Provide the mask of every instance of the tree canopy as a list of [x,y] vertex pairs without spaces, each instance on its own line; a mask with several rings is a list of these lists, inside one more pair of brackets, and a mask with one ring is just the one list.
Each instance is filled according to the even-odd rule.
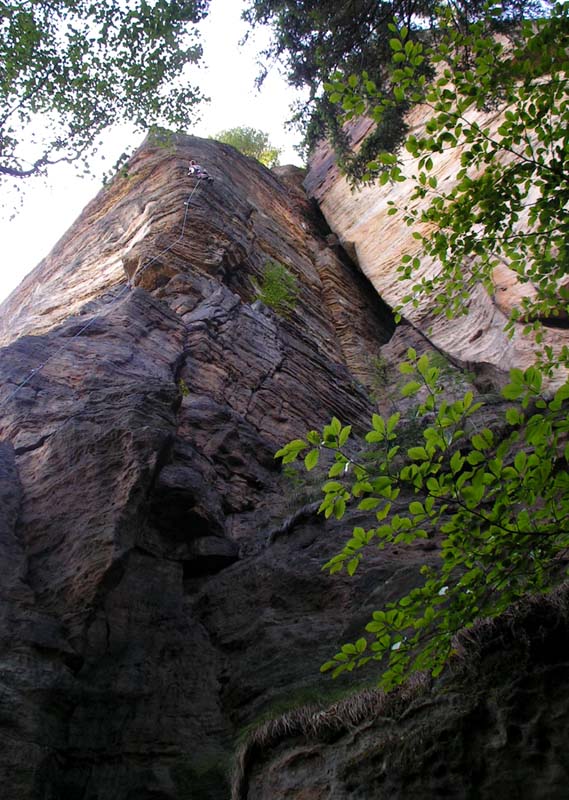
[[[243,17],[252,24],[269,24],[274,32],[272,42],[264,54],[265,62],[260,82],[272,62],[278,61],[284,65],[290,84],[295,87],[309,87],[309,98],[296,106],[293,118],[303,132],[307,151],[323,136],[331,138],[341,159],[349,152],[348,140],[343,134],[338,110],[322,90],[323,84],[335,70],[358,74],[364,69],[373,81],[385,91],[390,91],[386,68],[391,59],[389,25],[394,22],[407,28],[411,39],[424,38],[428,30],[435,31],[437,24],[436,8],[441,4],[435,0],[341,0],[251,0]],[[358,176],[364,170],[365,161],[373,157],[376,144],[394,149],[404,140],[406,129],[403,118],[407,104],[393,105],[383,118],[374,135],[367,138],[360,156],[349,161],[349,169]],[[447,5],[457,29],[466,30],[470,22],[484,15],[485,0],[455,0]],[[541,4],[535,0],[505,0],[500,6],[499,26],[503,27],[539,11]]]
[[[445,398],[444,374],[429,358],[410,349],[399,370],[407,379],[401,394],[417,398],[414,419],[422,422],[415,441],[409,447],[407,423],[398,412],[387,419],[374,413],[364,446],[350,445],[351,427],[334,418],[328,425],[286,445],[276,454],[287,464],[302,455],[308,471],[315,468],[324,452],[333,452],[320,511],[342,519],[350,505],[371,513],[369,525],[355,527],[341,551],[324,566],[332,572],[345,569],[353,575],[368,547],[407,546],[422,538],[437,538],[439,565],[421,569],[423,582],[406,595],[374,612],[363,636],[345,645],[321,668],[336,675],[374,661],[381,662],[381,685],[391,689],[419,669],[438,675],[453,654],[456,634],[484,617],[495,617],[527,594],[548,592],[566,573],[569,559],[569,393],[567,348],[544,346],[534,367],[510,370],[510,383],[503,389],[503,418],[493,431],[478,421],[483,404],[470,390],[459,400]],[[424,103],[429,115],[424,135],[407,137],[406,150],[418,159],[412,176],[406,179],[398,155],[385,151],[366,167],[370,179],[377,174],[383,183],[411,180],[415,188],[408,208],[391,207],[410,225],[428,222],[428,233],[414,232],[423,249],[418,256],[402,255],[401,279],[412,280],[426,254],[440,262],[436,278],[418,279],[408,300],[436,298],[435,309],[451,317],[461,312],[475,282],[482,281],[491,293],[494,259],[505,260],[531,292],[509,325],[521,317],[539,344],[542,323],[568,316],[567,274],[569,185],[569,7],[559,3],[549,17],[520,25],[512,43],[486,34],[493,21],[483,18],[461,30],[443,9],[436,45],[413,40],[408,27],[391,23],[391,92],[382,92],[368,74],[333,75],[326,90],[349,118],[364,110],[379,120],[395,102]],[[439,185],[432,170],[438,152],[459,147],[461,168],[451,189]],[[503,115],[495,127],[481,123],[470,113],[492,108]],[[438,68],[430,81],[422,69],[425,58]]]
[[221,131],[212,137],[216,140],[234,147],[245,155],[256,159],[269,168],[278,165],[281,150],[273,146],[269,140],[269,134],[255,128],[244,126],[240,126]]
[[99,133],[106,127],[118,122],[130,122],[141,128],[162,124],[176,128],[187,126],[201,97],[199,90],[188,84],[185,67],[200,60],[201,50],[194,25],[207,14],[209,0],[62,0],[0,0],[0,176],[18,179],[45,173],[49,166],[58,162],[82,160],[87,166],[89,153]]
[[[325,86],[331,99],[341,110],[341,119],[347,122],[363,110],[379,122],[395,102],[421,103],[427,120],[424,132],[409,136],[404,149],[416,159],[418,172],[408,204],[401,209],[391,202],[391,215],[401,213],[407,226],[427,225],[428,234],[413,234],[421,243],[424,254],[435,258],[441,265],[436,276],[418,279],[406,301],[417,304],[428,297],[434,310],[450,316],[468,311],[466,301],[478,281],[493,293],[493,268],[505,263],[529,289],[520,306],[514,310],[511,323],[522,318],[539,335],[541,324],[560,325],[566,317],[569,292],[565,284],[569,269],[567,208],[569,204],[568,121],[569,11],[560,4],[549,18],[522,23],[513,41],[488,35],[488,18],[472,24],[466,32],[459,31],[446,13],[439,18],[439,38],[430,47],[410,39],[408,28],[392,25],[393,61],[389,71],[394,97],[378,88],[365,72],[362,76],[336,74]],[[375,160],[367,163],[364,180],[379,176],[381,183],[404,180],[399,156],[383,148]],[[459,171],[450,186],[440,185],[432,172],[435,154],[461,146]],[[400,271],[403,279],[413,279],[419,264],[411,255],[404,253]],[[494,126],[482,127],[480,114],[492,108],[503,115]],[[428,81],[420,68],[426,58],[436,67],[436,80]]]

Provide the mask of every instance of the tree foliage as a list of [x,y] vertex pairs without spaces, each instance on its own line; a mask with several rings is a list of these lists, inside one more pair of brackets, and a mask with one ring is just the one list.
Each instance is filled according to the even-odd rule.
[[[376,131],[363,145],[363,151],[356,154],[351,152],[348,139],[341,128],[341,111],[322,91],[322,86],[336,69],[340,69],[347,74],[359,74],[365,68],[372,81],[385,92],[391,92],[385,69],[391,59],[389,26],[395,19],[398,26],[407,26],[411,40],[424,39],[427,30],[436,24],[437,0],[392,0],[385,2],[370,0],[251,0],[243,16],[250,24],[269,24],[275,33],[272,42],[264,54],[265,66],[259,81],[268,70],[267,64],[277,61],[283,63],[290,84],[297,88],[308,87],[309,99],[297,105],[293,118],[304,133],[306,149],[310,149],[321,137],[328,137],[334,144],[341,162],[351,173],[359,177],[364,169],[365,162],[371,158],[379,145],[395,149],[402,141],[406,132],[403,116],[408,107],[405,103],[393,104]],[[456,28],[464,30],[472,20],[483,15],[484,0],[456,0],[448,5]],[[501,4],[500,27],[505,26],[536,10],[541,5],[533,0],[508,0]]]
[[221,131],[212,138],[223,143],[231,145],[245,155],[256,159],[266,166],[270,168],[278,165],[281,150],[271,145],[268,134],[260,130],[249,127],[238,126],[233,128]]
[[202,56],[194,26],[207,12],[209,0],[103,0],[96,2],[89,0],[0,0],[0,176],[19,178],[42,174],[54,163],[82,159],[87,165],[87,153],[103,128],[120,121],[131,122],[142,129],[161,123],[179,128],[187,125],[200,98],[199,90],[189,85],[183,70]]
[[443,398],[439,369],[431,366],[427,356],[410,351],[400,370],[411,379],[402,390],[407,397],[422,391],[427,395],[416,412],[428,422],[417,445],[402,450],[398,442],[403,432],[398,412],[387,419],[374,413],[371,430],[364,437],[373,449],[364,460],[348,454],[350,426],[343,427],[335,417],[327,426],[287,445],[276,454],[287,464],[302,454],[307,470],[316,467],[322,449],[334,450],[335,458],[329,470],[320,511],[341,520],[350,504],[375,515],[370,528],[355,527],[343,549],[324,566],[332,573],[345,568],[353,575],[367,546],[412,545],[416,540],[440,535],[440,563],[438,568],[423,567],[424,584],[374,614],[365,629],[369,635],[346,645],[321,668],[337,675],[374,660],[387,662],[379,683],[388,690],[419,669],[438,675],[453,652],[453,636],[482,617],[496,616],[525,594],[548,591],[555,583],[569,558],[569,445],[568,384],[563,385],[549,401],[542,392],[542,377],[539,369],[513,370],[504,397],[521,402],[506,411],[508,433],[501,438],[487,428],[478,429],[470,423],[482,404],[475,402],[471,391],[451,404]]
[[[356,571],[366,546],[409,545],[419,538],[436,536],[440,546],[438,567],[423,569],[424,584],[373,614],[363,637],[345,646],[321,668],[338,674],[375,660],[383,662],[382,686],[392,688],[418,669],[438,675],[453,652],[453,636],[482,617],[494,617],[527,593],[546,592],[565,574],[569,553],[569,382],[552,392],[544,381],[561,365],[567,368],[568,354],[545,347],[539,364],[524,371],[513,369],[503,395],[508,403],[500,433],[477,425],[480,405],[470,392],[452,403],[444,398],[440,370],[411,350],[400,369],[409,379],[402,394],[419,396],[418,415],[426,421],[421,437],[412,447],[402,447],[399,414],[386,419],[374,414],[366,441],[375,451],[368,460],[351,455],[347,445],[352,431],[337,420],[286,445],[276,454],[287,464],[302,455],[307,469],[315,468],[323,449],[335,452],[320,511],[341,519],[351,503],[374,514],[369,528],[356,527],[342,550],[325,567],[331,571]],[[492,292],[491,273],[497,258],[505,259],[523,283],[531,284],[534,294],[513,317],[557,316],[569,312],[566,292],[569,185],[567,74],[568,8],[559,4],[550,17],[522,25],[511,43],[487,35],[493,20],[481,20],[461,31],[443,15],[437,47],[430,49],[409,37],[409,29],[392,24],[392,96],[380,91],[367,75],[332,78],[327,89],[350,117],[358,114],[361,102],[379,119],[394,101],[422,102],[431,110],[424,136],[407,138],[406,150],[418,158],[412,202],[402,212],[408,224],[429,223],[428,233],[414,232],[423,253],[402,258],[401,278],[411,278],[426,253],[440,263],[439,277],[419,280],[412,290],[435,301],[449,316],[459,313],[475,282],[482,281]],[[446,148],[460,148],[461,170],[450,190],[438,185],[432,172],[434,156]],[[386,152],[366,167],[370,177],[377,173],[383,182],[406,180],[396,154]],[[491,108],[502,115],[494,127],[479,124],[473,112]],[[431,81],[420,68],[426,57],[438,68]],[[416,199],[427,200],[424,211],[413,210]]]
[[[420,278],[405,301],[418,304],[422,297],[435,298],[433,310],[451,316],[468,312],[467,303],[475,284],[480,282],[492,293],[494,268],[505,264],[516,273],[517,279],[530,289],[509,323],[523,318],[539,337],[542,320],[555,325],[566,319],[569,288],[565,286],[569,266],[567,209],[569,204],[569,9],[560,4],[549,18],[521,24],[513,41],[487,35],[494,26],[486,19],[473,23],[466,34],[456,29],[447,15],[441,17],[439,38],[435,47],[410,40],[407,29],[393,26],[390,43],[393,53],[391,80],[395,97],[413,104],[422,103],[428,120],[423,134],[408,136],[404,149],[416,159],[418,172],[408,204],[401,210],[392,202],[391,214],[402,211],[406,225],[427,227],[427,234],[414,233],[424,254],[435,258],[442,266],[435,277]],[[342,105],[345,120],[352,118],[364,104],[369,114],[378,120],[393,106],[391,97],[383,95],[366,75],[343,78],[338,72],[327,86],[331,99]],[[379,174],[381,182],[404,180],[400,157],[385,150],[366,166],[365,179]],[[436,154],[459,146],[461,167],[449,189],[432,174]],[[406,253],[400,271],[403,278],[411,279],[419,266],[419,260]],[[428,82],[420,69],[425,58],[436,67],[436,79]],[[480,124],[480,113],[492,108],[496,122]],[[543,354],[551,363],[554,353]]]

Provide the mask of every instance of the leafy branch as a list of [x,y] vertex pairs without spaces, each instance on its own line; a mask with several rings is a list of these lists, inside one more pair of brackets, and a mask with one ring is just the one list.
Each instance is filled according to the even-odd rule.
[[352,429],[335,418],[320,431],[312,431],[282,448],[275,455],[287,464],[302,456],[307,470],[314,469],[323,450],[334,452],[319,512],[341,520],[350,506],[375,513],[375,523],[371,528],[356,527],[342,549],[323,567],[333,573],[345,569],[351,576],[357,570],[366,546],[409,545],[418,539],[437,537],[439,547],[439,566],[421,568],[424,584],[373,614],[363,637],[345,646],[321,668],[337,675],[373,661],[382,661],[385,667],[379,684],[389,690],[420,668],[438,675],[453,652],[453,636],[481,616],[494,617],[527,592],[547,592],[554,584],[569,546],[568,415],[569,384],[563,385],[548,402],[542,395],[543,375],[536,367],[511,371],[510,382],[502,393],[512,404],[504,414],[509,433],[500,441],[488,428],[474,433],[471,421],[481,407],[470,392],[450,404],[442,396],[440,370],[410,348],[400,371],[411,379],[402,389],[404,396],[423,395],[417,412],[431,422],[423,432],[423,443],[403,450],[399,445],[400,414],[385,419],[376,413],[364,440],[378,449],[371,467],[347,454]]
[[148,3],[143,0],[105,1],[94,4],[88,0],[40,0],[23,4],[20,0],[5,0],[0,5],[0,62],[2,66],[0,85],[0,177],[20,179],[43,174],[55,163],[79,161],[87,171],[89,167],[88,151],[94,152],[95,138],[108,126],[125,120],[142,129],[161,122],[178,129],[187,126],[201,94],[182,77],[189,65],[198,61],[202,54],[194,24],[205,16],[208,6],[207,0],[173,3],[163,0]]
[[[498,265],[507,265],[522,283],[531,283],[533,292],[514,308],[507,329],[512,331],[514,322],[524,319],[540,343],[543,318],[558,318],[568,312],[569,293],[564,285],[569,271],[567,208],[569,201],[569,106],[568,95],[569,7],[558,3],[549,17],[523,23],[512,40],[487,35],[495,21],[496,9],[490,7],[484,17],[466,28],[456,28],[449,9],[441,11],[439,36],[431,43],[413,40],[408,28],[391,24],[391,90],[388,94],[366,74],[345,76],[337,71],[325,86],[330,101],[343,108],[345,121],[366,113],[378,123],[398,103],[423,104],[429,117],[423,135],[408,135],[404,149],[414,158],[417,172],[411,179],[414,185],[408,201],[401,208],[391,201],[389,215],[402,213],[404,222],[413,228],[419,254],[404,254],[399,270],[401,279],[413,282],[399,309],[400,314],[408,302],[416,306],[429,297],[433,313],[444,313],[449,317],[467,313],[466,302],[478,282],[494,293],[493,272]],[[382,183],[406,181],[401,156],[384,150],[368,163],[364,178]],[[457,148],[461,165],[450,188],[441,185],[435,173],[436,155]],[[420,274],[422,259],[427,256],[439,264],[438,273],[428,277]],[[494,122],[482,123],[477,115],[493,109]],[[548,359],[546,352],[541,355],[543,365],[555,366],[559,358]],[[423,69],[426,61],[434,67],[434,77],[429,78]],[[465,68],[464,53],[470,54]]]

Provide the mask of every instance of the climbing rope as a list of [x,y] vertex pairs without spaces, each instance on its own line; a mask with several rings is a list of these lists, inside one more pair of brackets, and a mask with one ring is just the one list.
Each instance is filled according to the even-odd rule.
[[[27,376],[0,404],[0,408],[7,404],[22,388],[52,360],[62,352],[68,348],[71,342],[82,334],[93,324],[106,316],[111,311],[110,307],[104,314],[100,314],[94,317],[84,325],[71,337],[44,361],[31,371]],[[184,204],[185,210],[182,227],[180,235],[174,242],[164,249],[151,259],[139,270],[137,269],[131,278],[127,279],[127,283],[114,299],[115,303],[119,299],[132,288],[134,279],[138,275],[139,279],[147,268],[158,260],[163,255],[173,249],[176,245],[184,236],[191,201],[196,191],[201,184],[201,180],[198,180]]]
[[[201,179],[196,184],[185,203],[186,207],[181,231],[180,236],[169,246],[160,252],[140,269],[139,278],[149,266],[154,263],[163,255],[173,249],[178,242],[183,238],[185,230],[190,204],[194,194],[201,184]],[[138,267],[131,279],[128,279],[126,289],[130,288],[134,279],[138,272]]]

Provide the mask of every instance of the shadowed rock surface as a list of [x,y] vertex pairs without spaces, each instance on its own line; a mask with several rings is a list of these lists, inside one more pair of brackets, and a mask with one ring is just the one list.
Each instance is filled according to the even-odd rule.
[[[226,798],[228,766],[238,730],[274,703],[321,681],[317,668],[353,622],[353,593],[375,591],[377,580],[398,570],[412,583],[418,569],[410,562],[372,563],[358,582],[326,579],[319,567],[337,546],[341,527],[297,511],[307,501],[281,472],[272,455],[281,444],[336,415],[362,429],[373,407],[368,390],[372,356],[394,331],[390,312],[338,247],[326,244],[327,229],[300,187],[300,170],[281,170],[282,179],[222,144],[179,136],[166,148],[147,143],[133,158],[126,177],[117,177],[88,207],[59,244],[2,306],[1,397],[1,673],[0,769],[5,797],[117,800],[128,798]],[[299,283],[295,309],[284,318],[255,300],[268,258],[283,263]],[[185,174],[190,157],[207,165],[216,182],[199,186]],[[278,539],[269,535],[291,517],[296,519]]]
[[[319,665],[361,630],[371,612],[415,586],[421,566],[435,560],[433,541],[372,553],[353,579],[322,574],[321,565],[338,550],[348,528],[367,519],[353,510],[343,522],[325,521],[315,513],[324,466],[302,483],[283,471],[272,455],[283,443],[338,417],[362,434],[374,409],[393,411],[397,364],[410,344],[422,353],[430,344],[418,325],[404,324],[395,332],[391,311],[343,251],[302,188],[303,172],[293,167],[270,171],[224,144],[177,135],[163,146],[148,140],[127,167],[85,210],[66,236],[0,308],[0,773],[3,797],[18,800],[228,800],[231,762],[245,731],[285,708],[316,700],[324,707],[339,689],[319,673]],[[385,774],[389,793],[379,794],[385,745],[381,720],[339,734],[339,751],[321,743],[278,740],[275,753],[259,751],[239,789],[252,798],[439,797],[420,788],[447,786],[435,773],[442,761],[435,751],[407,721],[408,751],[420,753],[420,767],[402,784],[402,767]],[[299,295],[291,312],[282,316],[258,300],[257,291],[269,259],[284,265],[297,281]],[[191,157],[206,165],[215,183],[198,184],[186,174]],[[471,717],[451,728],[458,752],[467,755]],[[452,710],[479,707],[456,690],[450,705],[444,697],[433,706]],[[354,675],[339,690],[345,692],[374,677]],[[463,387],[461,373],[447,372],[451,391]],[[553,790],[560,774],[559,760],[550,760]],[[498,376],[499,367],[490,365],[485,379]]]
[[527,800],[562,800],[567,797],[569,770],[566,747],[569,711],[568,595],[566,586],[550,598],[533,600],[497,621],[482,623],[461,638],[461,651],[452,668],[432,686],[426,678],[389,696],[368,691],[325,709],[307,708],[277,719],[258,731],[241,757],[241,771],[234,785],[233,800],[265,800],[284,797],[294,800],[351,800],[366,798],[381,800],[416,798],[466,800],[473,797],[488,800],[499,797]]

